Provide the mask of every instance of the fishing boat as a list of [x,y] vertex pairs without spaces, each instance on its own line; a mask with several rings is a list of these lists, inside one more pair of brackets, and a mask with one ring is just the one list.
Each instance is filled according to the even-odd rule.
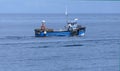
[[[67,9],[66,12],[65,11],[67,25],[66,25],[65,29],[59,30],[55,31],[57,30],[46,28],[48,29],[43,30],[39,28],[34,30],[35,31],[35,35],[36,37],[40,37],[53,36],[84,36],[85,34],[86,27],[83,26],[77,23],[77,19],[78,20],[76,17],[73,21],[68,21],[68,18]],[[45,22],[45,21],[44,20],[44,22]]]
[[[53,29],[47,29],[44,31],[39,28],[37,29],[35,29],[35,36],[38,37],[52,36],[84,36],[85,34],[86,27],[79,25],[75,26],[77,27],[69,27],[68,25],[68,28],[63,30],[54,31]],[[72,22],[74,23],[69,23],[67,24],[72,24],[73,26],[77,23]]]

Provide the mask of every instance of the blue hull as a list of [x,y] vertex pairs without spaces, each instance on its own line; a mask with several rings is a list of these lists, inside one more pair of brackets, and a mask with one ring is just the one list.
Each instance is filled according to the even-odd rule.
[[46,32],[46,35],[44,32],[36,33],[35,34],[36,37],[41,37],[50,36],[84,36],[85,34],[85,30],[81,30],[74,33],[76,34],[73,35],[74,32],[66,31],[56,31],[50,32]]

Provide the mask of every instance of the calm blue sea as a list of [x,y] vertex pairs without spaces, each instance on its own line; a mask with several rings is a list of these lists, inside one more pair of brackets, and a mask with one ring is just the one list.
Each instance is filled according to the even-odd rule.
[[76,37],[78,36],[72,37],[42,37],[38,38],[34,37],[34,30],[35,28],[39,28],[41,24],[41,20],[46,20],[46,26],[49,28],[53,28],[56,30],[63,29],[66,23],[66,17],[62,14],[0,14],[0,71],[119,71],[120,65],[120,18],[120,14],[69,14],[69,20],[71,20],[75,18],[79,19],[78,23],[84,26],[86,26],[86,35],[83,37]]

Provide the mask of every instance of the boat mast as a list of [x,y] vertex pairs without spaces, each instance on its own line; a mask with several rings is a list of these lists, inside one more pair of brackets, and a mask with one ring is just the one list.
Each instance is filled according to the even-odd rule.
[[68,23],[68,15],[67,6],[66,9],[65,13],[66,17],[66,23]]

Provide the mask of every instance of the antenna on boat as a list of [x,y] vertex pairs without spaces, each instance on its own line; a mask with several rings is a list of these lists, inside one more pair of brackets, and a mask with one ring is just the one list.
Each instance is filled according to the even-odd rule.
[[67,9],[68,10],[66,5],[66,12],[65,10],[66,19],[66,23],[68,23],[68,13]]

